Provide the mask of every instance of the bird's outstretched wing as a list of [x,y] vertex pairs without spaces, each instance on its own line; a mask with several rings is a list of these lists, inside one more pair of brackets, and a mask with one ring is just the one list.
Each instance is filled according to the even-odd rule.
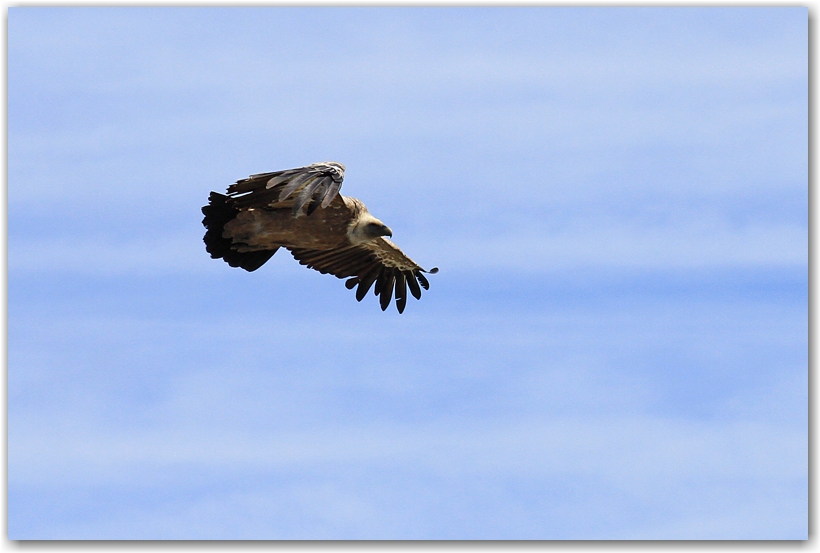
[[421,296],[421,288],[429,289],[429,284],[423,273],[438,273],[437,267],[427,272],[406,255],[394,244],[385,238],[381,237],[360,245],[343,247],[331,250],[316,250],[289,248],[295,258],[301,264],[325,274],[332,274],[339,278],[347,278],[346,287],[351,290],[358,285],[356,296],[357,300],[361,301],[375,282],[374,293],[379,296],[381,309],[385,310],[391,301],[395,289],[396,309],[402,314],[407,300],[407,289],[418,300]]
[[303,207],[307,205],[307,215],[312,214],[320,205],[325,209],[337,195],[342,185],[345,168],[343,164],[336,162],[320,162],[303,167],[281,171],[252,175],[235,183],[228,188],[229,204],[238,209],[280,207],[292,207],[294,215],[298,214]]

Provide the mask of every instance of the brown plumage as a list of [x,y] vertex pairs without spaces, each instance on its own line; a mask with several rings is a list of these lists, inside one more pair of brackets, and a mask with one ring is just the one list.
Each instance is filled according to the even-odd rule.
[[336,162],[324,162],[289,170],[253,175],[230,186],[226,195],[211,192],[208,206],[203,207],[206,249],[213,258],[222,258],[231,266],[253,271],[259,268],[281,247],[288,249],[299,263],[322,273],[348,279],[345,286],[349,289],[357,287],[356,298],[361,301],[373,285],[382,310],[386,309],[395,294],[396,306],[400,314],[405,310],[408,289],[417,300],[421,297],[421,288],[428,289],[429,284],[423,273],[437,273],[437,268],[426,271],[408,257],[385,236],[392,236],[392,230],[370,214],[362,201],[339,194],[344,175],[345,166]]

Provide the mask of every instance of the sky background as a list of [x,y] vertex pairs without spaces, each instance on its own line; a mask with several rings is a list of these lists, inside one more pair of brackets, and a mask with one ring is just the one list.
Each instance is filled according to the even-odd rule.
[[[9,223],[8,527],[10,539],[805,539],[807,535],[808,45],[806,8],[170,9],[10,8],[8,18],[8,181]],[[346,163],[345,195],[357,197],[394,231],[394,241],[422,266],[442,268],[420,301],[410,298],[405,314],[380,310],[372,293],[360,304],[339,280],[302,268],[283,250],[254,274],[231,268],[205,254],[200,209],[210,193],[248,175],[328,160]]]

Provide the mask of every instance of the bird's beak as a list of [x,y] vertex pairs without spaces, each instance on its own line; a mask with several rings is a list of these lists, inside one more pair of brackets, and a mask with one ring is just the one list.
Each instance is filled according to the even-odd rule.
[[388,227],[385,225],[383,228],[382,235],[385,236],[392,237],[392,230]]

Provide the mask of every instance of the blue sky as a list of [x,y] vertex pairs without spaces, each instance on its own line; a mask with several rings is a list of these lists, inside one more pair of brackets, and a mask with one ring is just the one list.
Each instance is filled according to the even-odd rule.
[[[805,539],[807,535],[807,125],[807,10],[803,8],[176,9],[10,8],[8,21],[9,343],[9,537],[13,539]],[[346,163],[345,195],[357,197],[394,230],[394,241],[423,266],[441,267],[421,301],[410,300],[404,314],[381,310],[372,294],[359,305],[340,280],[303,269],[284,251],[254,274],[231,268],[204,253],[200,209],[209,194],[245,176],[327,160]]]

